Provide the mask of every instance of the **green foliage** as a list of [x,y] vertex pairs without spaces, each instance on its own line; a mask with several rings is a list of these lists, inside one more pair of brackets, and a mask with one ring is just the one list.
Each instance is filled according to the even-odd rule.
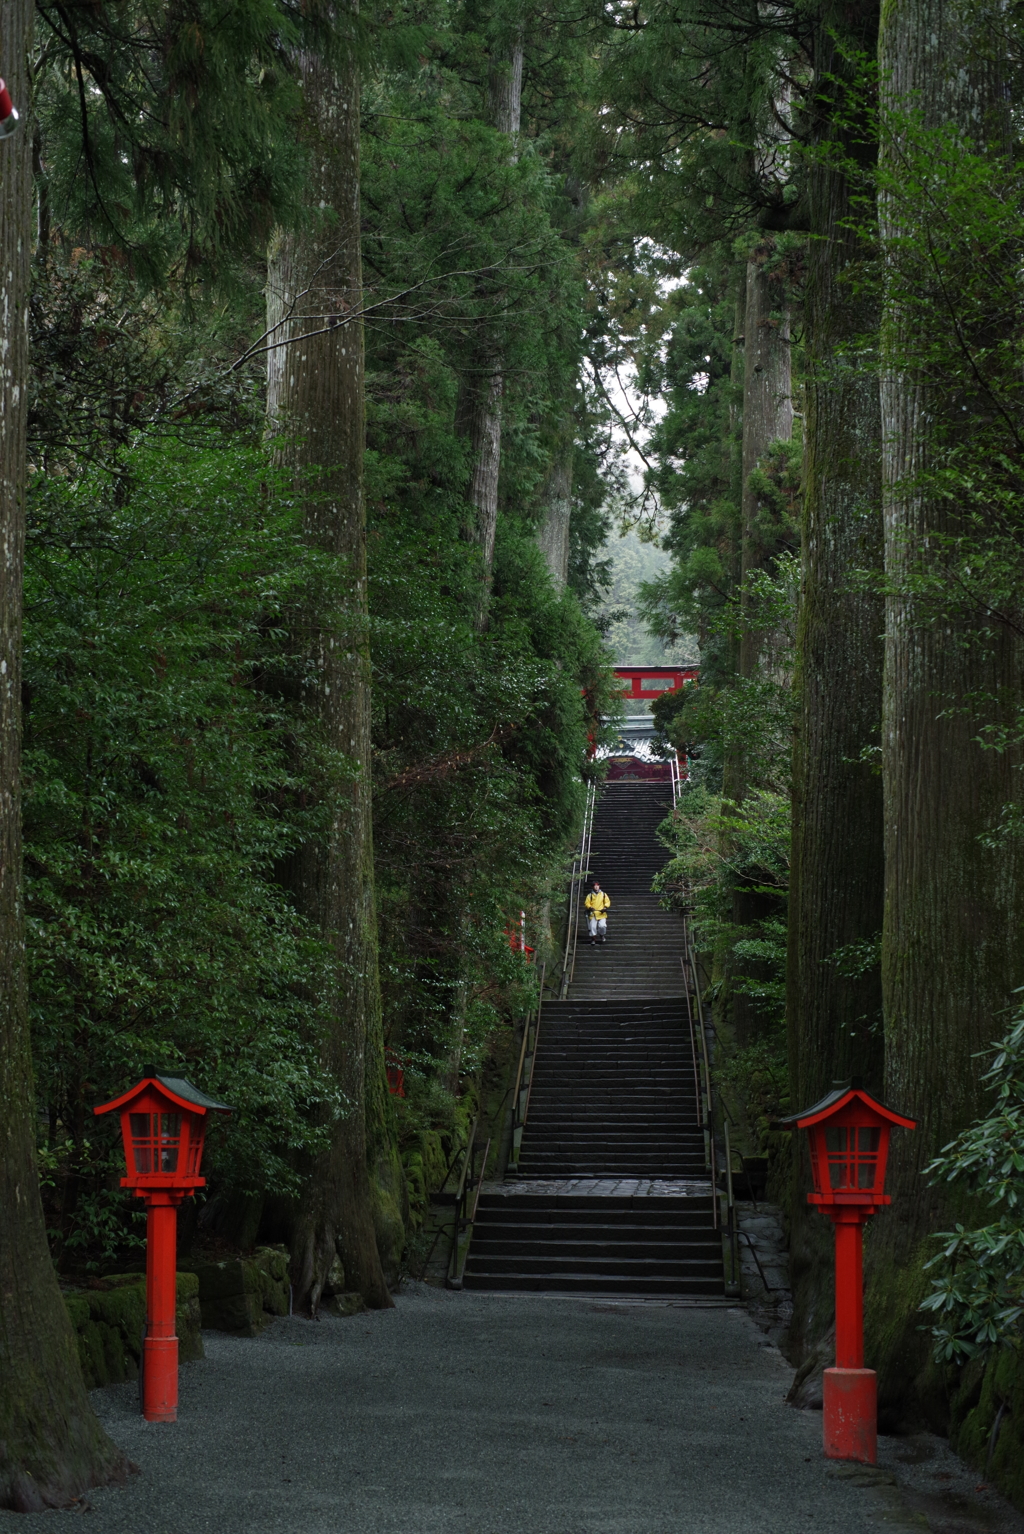
[[768,1146],[773,1124],[790,1109],[788,1065],[785,1030],[778,1025],[744,1048],[736,1050],[717,1062],[715,1074],[720,1087],[742,1104],[744,1118],[750,1126],[759,1149]]
[[[601,639],[570,592],[557,597],[527,525],[500,524],[488,628],[482,634],[472,620],[477,551],[461,538],[461,446],[454,429],[454,386],[443,392],[444,367],[419,375],[424,395],[406,394],[407,421],[417,411],[416,457],[399,458],[390,401],[380,402],[378,375],[371,398],[370,441],[380,445],[371,463],[370,592],[374,659],[375,841],[384,997],[389,1042],[400,1049],[412,1074],[448,1073],[453,1050],[467,1072],[475,1068],[499,1019],[522,1012],[532,993],[536,975],[510,947],[507,932],[527,910],[527,942],[546,949],[545,903],[559,887],[581,816],[592,709],[610,708],[610,678]],[[422,1097],[427,1123],[435,1123],[429,1091]]]
[[604,49],[600,130],[619,161],[636,178],[638,223],[686,259],[698,259],[714,241],[731,240],[763,222],[780,229],[798,201],[805,171],[779,108],[807,78],[806,14],[796,7],[781,6],[769,15],[755,8],[725,11],[704,0],[669,5],[658,0],[638,19],[624,12],[613,18],[604,13],[609,40]]
[[[294,510],[262,452],[215,436],[142,440],[122,456],[117,478],[92,469],[75,478],[41,477],[32,485],[26,579],[24,776],[26,900],[36,1072],[49,1130],[50,1156],[59,1155],[65,1179],[94,1198],[62,1226],[66,1243],[110,1245],[104,1192],[115,1125],[87,1127],[92,1104],[114,1095],[150,1060],[183,1071],[236,1108],[229,1135],[212,1137],[212,1165],[241,1187],[292,1187],[291,1151],[314,1146],[311,1112],[318,1103],[339,1108],[320,1072],[313,1042],[320,946],[270,878],[276,865],[312,827],[290,769],[285,733],[295,729],[264,681],[296,670],[285,617],[291,605],[325,578],[324,562],[298,545]],[[309,773],[344,774],[344,764],[324,763],[306,742]]]
[[[673,855],[654,882],[665,902],[691,910],[696,945],[703,950],[726,950],[734,957],[734,989],[755,999],[758,1011],[768,1024],[779,1023],[784,1005],[786,943],[785,900],[788,888],[790,837],[790,807],[787,795],[753,789],[739,807],[701,785],[686,786],[671,817],[662,826],[662,836]],[[768,897],[768,914],[749,927],[735,925],[732,913],[732,894],[738,888]]]
[[[565,857],[577,834],[594,716],[611,703],[607,660],[599,635],[585,615],[605,580],[594,556],[605,536],[600,436],[577,380],[585,298],[579,260],[580,216],[567,192],[563,152],[542,89],[559,66],[528,51],[524,124],[516,149],[485,120],[489,51],[506,45],[502,17],[437,9],[431,43],[401,70],[382,70],[369,81],[364,102],[363,193],[365,270],[374,305],[367,327],[369,569],[374,674],[375,856],[386,1032],[408,1072],[400,1123],[407,1146],[424,1130],[451,1130],[460,1078],[477,1071],[496,1031],[530,1005],[537,974],[511,946],[509,934],[526,911],[527,941],[544,958],[550,946],[548,905],[563,881]],[[499,534],[485,629],[477,621],[481,571],[468,495],[475,450],[467,426],[489,357],[501,353],[503,378]],[[556,594],[534,541],[553,460],[569,442],[574,450],[569,592]]]
[[113,253],[76,247],[69,253],[56,243],[37,267],[30,303],[31,389],[29,431],[34,468],[72,476],[83,462],[103,462],[107,473],[116,477],[126,472],[118,456],[140,434],[164,430],[174,437],[183,421],[207,420],[227,432],[258,432],[261,420],[262,358],[243,366],[231,366],[244,353],[264,308],[259,293],[235,294],[232,303],[204,309],[201,326],[188,314],[176,289],[157,294],[144,289]]
[[71,6],[37,0],[38,40],[34,103],[40,141],[37,169],[43,244],[49,243],[51,215],[85,244],[108,247],[115,264],[126,263],[148,282],[220,278],[267,240],[276,222],[295,217],[299,166],[293,122],[300,106],[289,69],[289,51],[302,37],[297,12],[272,0],[223,5],[207,0],[170,5],[123,0]]
[[730,264],[720,260],[693,268],[670,298],[674,319],[658,382],[668,408],[652,434],[651,455],[658,465],[653,481],[662,505],[669,513],[670,527],[661,542],[673,557],[673,569],[641,589],[641,611],[653,632],[672,642],[682,633],[696,633],[701,649],[702,676],[711,681],[731,670],[726,637],[716,625],[735,589],[739,509],[733,422],[739,398],[732,372],[736,318],[735,274]]
[[[329,65],[361,43],[350,10],[276,3],[50,6],[43,0],[37,75],[39,235],[33,308],[32,491],[26,593],[26,870],[35,1047],[49,1222],[66,1263],[107,1263],[136,1236],[117,1178],[116,1127],[88,1116],[152,1058],[235,1105],[228,1131],[211,1133],[208,1167],[217,1190],[293,1194],[339,1103],[318,1064],[318,1012],[326,955],[284,889],[290,855],[322,830],[353,765],[325,753],[305,715],[304,613],[343,623],[349,573],[303,547],[293,486],[278,476],[262,432],[262,251],[273,228],[306,219],[294,50],[315,47]],[[600,243],[573,159],[587,55],[574,24],[556,55],[529,37],[522,132],[514,145],[488,123],[488,74],[510,36],[508,15],[440,5],[392,18],[364,73],[362,181],[366,318],[368,564],[372,628],[375,854],[386,1036],[407,1067],[402,1135],[457,1132],[467,1104],[460,1094],[499,1032],[531,1002],[538,975],[508,939],[525,910],[528,942],[544,957],[603,713],[614,710],[608,655],[588,612],[601,600],[609,482],[621,489],[604,406],[580,379],[583,343],[604,324],[592,279]],[[472,402],[496,353],[503,369],[500,517],[487,625],[480,618],[480,556],[471,534]],[[556,592],[535,544],[553,465],[573,453],[569,591]],[[654,299],[643,259],[622,288],[630,325]]]
[[946,1245],[927,1265],[932,1274],[932,1288],[920,1308],[935,1314],[932,1326],[938,1360],[970,1357],[996,1344],[1020,1341],[1024,1311],[1024,1017],[1019,1017],[995,1047],[996,1053],[984,1077],[995,1095],[991,1110],[951,1142],[926,1170],[933,1180],[953,1184],[986,1201],[998,1214],[990,1223],[970,1228],[963,1225],[935,1237]]
[[[1024,459],[1018,424],[1024,388],[1019,363],[1019,294],[1010,270],[1024,235],[1024,189],[1010,148],[982,149],[953,124],[926,125],[917,109],[902,107],[872,113],[874,128],[888,152],[881,168],[843,161],[843,170],[858,192],[851,220],[867,243],[877,202],[886,225],[886,257],[850,275],[860,289],[885,296],[888,319],[881,340],[901,369],[919,378],[930,393],[926,443],[891,493],[908,501],[933,501],[942,510],[926,540],[905,538],[885,571],[861,574],[905,602],[912,623],[941,630],[953,645],[974,653],[978,674],[1001,647],[1018,643],[1024,612],[1024,537],[1020,497]],[[1017,752],[1024,741],[1024,714],[1016,697],[978,685],[972,692],[941,697],[938,706],[965,713],[976,725],[978,742],[986,749]],[[1020,810],[1016,802],[1005,805],[981,839],[993,850],[1015,836]],[[866,334],[849,344],[844,365],[878,367],[879,336]],[[1019,89],[1019,45],[1007,61],[1007,89]],[[859,84],[865,102],[873,100],[874,69],[865,63]]]

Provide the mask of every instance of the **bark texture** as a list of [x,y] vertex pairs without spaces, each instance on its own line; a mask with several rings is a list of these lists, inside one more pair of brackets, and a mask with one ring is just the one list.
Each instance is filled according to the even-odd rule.
[[[737,650],[738,674],[748,680],[766,671],[777,674],[773,636],[754,626],[748,583],[755,572],[771,568],[778,548],[760,521],[760,500],[751,478],[771,444],[792,437],[793,421],[789,304],[784,291],[765,268],[774,248],[771,235],[766,235],[746,267],[743,307],[743,403],[741,444],[740,545],[740,599],[743,621]],[[772,898],[755,892],[755,878],[739,881],[732,896],[732,921],[737,928],[750,927],[769,914],[773,907]],[[739,990],[730,990],[730,1013],[737,1043],[745,1046],[757,1032],[759,1012],[752,998]],[[741,803],[749,785],[749,765],[738,750],[725,772],[726,795]],[[764,967],[747,959],[742,965],[742,973],[758,977]]]
[[[849,178],[838,163],[811,161],[809,196],[810,231],[805,307],[807,361],[801,599],[794,684],[796,701],[787,993],[791,1085],[794,1109],[817,1101],[834,1081],[858,1073],[881,1092],[881,986],[876,963],[851,976],[832,960],[839,948],[870,943],[881,933],[883,909],[882,784],[873,750],[880,740],[884,617],[882,598],[855,581],[854,571],[880,569],[882,558],[880,402],[875,358],[864,345],[878,328],[878,303],[858,293],[848,277],[870,251],[847,223],[851,213]],[[810,1182],[802,1136],[796,1137],[790,1245],[795,1307],[790,1347],[802,1354],[821,1338],[832,1322],[832,1227],[805,1204]],[[840,144],[846,155],[863,162],[873,160],[876,146],[849,110],[842,82],[853,71],[837,47],[835,26],[842,20],[842,43],[873,55],[878,31],[878,0],[867,0],[855,10],[826,7],[816,37],[815,77],[828,95],[818,136]],[[833,126],[838,116],[845,123],[841,136]]]
[[[475,515],[471,534],[481,549],[483,588],[481,615],[485,616],[493,568],[498,512],[505,361],[500,332],[494,330],[484,338],[477,356],[473,359],[460,406],[460,427],[470,439],[473,463],[468,498]],[[488,121],[511,139],[510,158],[517,159],[516,143],[520,129],[524,55],[522,27],[515,30],[508,44],[497,51],[490,70],[488,86]]]
[[564,590],[568,577],[570,543],[571,501],[573,458],[573,443],[570,435],[557,449],[545,487],[542,517],[537,535],[538,543],[555,586],[559,592]]
[[268,412],[272,427],[283,435],[286,460],[299,471],[308,542],[344,561],[334,612],[308,613],[309,676],[304,705],[316,712],[326,750],[345,763],[332,785],[329,835],[302,848],[288,875],[299,905],[319,926],[333,956],[323,1044],[326,1062],[351,1107],[334,1128],[330,1150],[316,1163],[292,1233],[292,1271],[297,1306],[314,1313],[336,1253],[342,1258],[347,1286],[378,1308],[392,1304],[385,1277],[401,1253],[402,1225],[393,1153],[388,1128],[374,889],[371,807],[370,684],[363,487],[364,418],[363,337],[358,315],[361,297],[359,173],[359,95],[357,65],[334,66],[307,52],[298,61],[305,103],[303,128],[311,166],[310,202],[321,211],[311,229],[279,238],[271,258],[268,280],[268,325],[278,326],[268,368]]
[[[772,250],[769,236],[761,248],[747,264],[744,324],[744,385],[743,392],[741,581],[743,594],[750,576],[770,566],[775,549],[770,546],[759,523],[759,498],[750,478],[772,442],[791,439],[793,431],[790,325],[788,302],[764,264]],[[741,676],[754,677],[765,655],[767,637],[745,622],[741,638],[739,662]]]
[[0,1508],[28,1511],[63,1505],[88,1488],[126,1474],[126,1461],[97,1423],[85,1391],[76,1342],[49,1253],[40,1198],[35,1149],[35,1107],[28,1022],[22,877],[20,769],[21,701],[21,637],[28,362],[28,295],[33,226],[28,62],[33,16],[32,0],[6,0],[0,11],[0,58],[13,99],[24,120],[14,136],[0,142],[0,1106]]
[[[886,1024],[886,1096],[893,1106],[920,1118],[917,1133],[895,1135],[888,1180],[894,1207],[878,1217],[871,1235],[868,1299],[868,1363],[877,1363],[883,1424],[921,1396],[927,1374],[927,1339],[914,1308],[926,1284],[920,1272],[920,1239],[964,1213],[945,1186],[929,1188],[921,1174],[930,1157],[983,1108],[977,1055],[998,1033],[1000,1016],[1024,978],[1024,857],[1019,842],[988,850],[977,838],[997,821],[1002,806],[1021,797],[1018,756],[979,749],[971,693],[1019,696],[1022,673],[1021,643],[1004,631],[984,650],[966,643],[953,622],[926,621],[907,585],[914,563],[932,557],[934,535],[957,530],[957,507],[930,490],[928,477],[945,445],[971,432],[971,414],[988,408],[982,401],[938,391],[905,361],[908,339],[920,346],[921,310],[907,315],[890,303],[884,337],[882,392],[885,551],[888,582],[883,713],[886,888],[882,981]],[[914,102],[927,127],[954,123],[977,151],[992,154],[994,176],[1005,145],[1005,97],[996,65],[998,17],[984,6],[942,0],[890,0],[883,8],[879,48],[885,104],[898,111]],[[883,244],[921,235],[898,199],[884,197],[879,208]],[[906,146],[899,126],[883,153],[899,174]],[[948,315],[937,311],[933,323],[948,325]]]

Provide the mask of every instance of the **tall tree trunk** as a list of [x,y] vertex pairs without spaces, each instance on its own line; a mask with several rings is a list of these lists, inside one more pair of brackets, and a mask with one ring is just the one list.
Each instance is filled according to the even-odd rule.
[[744,367],[742,465],[741,603],[747,618],[742,627],[739,660],[740,676],[747,678],[756,676],[763,658],[765,639],[749,619],[748,581],[755,572],[770,568],[776,551],[759,524],[759,496],[750,479],[771,443],[792,438],[793,417],[789,304],[782,284],[774,280],[766,266],[775,246],[768,235],[747,264],[744,324]]
[[[725,569],[723,586],[731,598],[741,587],[743,538],[742,515],[744,473],[743,430],[743,398],[745,374],[744,327],[746,304],[746,277],[744,264],[735,263],[730,279],[734,305],[734,340],[730,371],[730,396],[728,432],[723,454],[728,474],[728,489],[721,501],[728,504],[732,513],[720,539],[723,564]],[[745,790],[745,770],[740,750],[730,745],[723,754],[723,796],[739,803]],[[722,644],[721,671],[724,679],[739,675],[740,645],[734,628]]]
[[[771,647],[770,637],[758,628],[753,617],[749,583],[755,572],[771,569],[777,550],[759,523],[760,499],[751,478],[771,444],[792,437],[793,425],[789,305],[783,286],[773,279],[765,264],[775,248],[771,236],[765,236],[746,266],[743,326],[743,397],[740,520],[740,605],[743,618],[738,647],[738,676],[750,680],[760,675]],[[732,892],[732,921],[737,928],[749,928],[771,913],[772,899],[741,883]],[[757,1030],[758,1014],[752,999],[739,990],[731,992],[731,1018],[737,1042],[745,1046]],[[732,768],[730,796],[740,803],[748,790],[748,766],[739,751]],[[758,965],[748,960],[742,966],[744,974],[758,975]]]
[[[796,709],[787,991],[791,1089],[794,1109],[817,1101],[835,1080],[859,1073],[880,1091],[882,1062],[880,974],[869,950],[881,932],[883,904],[882,795],[877,765],[867,752],[877,746],[881,724],[883,607],[881,598],[853,577],[855,571],[882,567],[880,406],[877,373],[862,344],[878,330],[878,305],[850,282],[851,270],[871,253],[848,223],[852,212],[848,175],[832,160],[811,160],[809,196],[810,239],[804,309],[807,363],[801,594],[795,677]],[[876,152],[866,125],[857,121],[843,83],[855,70],[835,41],[840,26],[843,46],[874,56],[878,24],[878,0],[863,0],[856,10],[825,4],[817,20],[815,68],[819,137],[870,163]],[[802,1137],[795,1137],[790,1261],[795,1305],[790,1347],[808,1350],[832,1324],[832,1226],[806,1206],[809,1178]],[[833,960],[838,949],[864,944],[861,972],[852,951],[843,965]]]
[[[31,124],[25,120],[14,136],[0,142],[0,655],[0,1209],[0,1508],[31,1512],[66,1503],[89,1487],[125,1475],[127,1462],[101,1429],[88,1402],[73,1332],[48,1250],[35,1155],[36,1118],[28,1020],[22,882],[20,766],[22,598],[28,361],[28,306],[32,227]],[[6,0],[0,11],[0,58],[14,102],[27,119],[30,94],[28,63],[33,14],[33,0]]]
[[[394,1268],[401,1241],[401,1222],[389,1131],[378,967],[371,815],[370,679],[363,486],[364,419],[363,338],[360,320],[359,81],[352,49],[347,64],[333,65],[310,51],[297,59],[304,98],[303,132],[310,159],[309,201],[321,214],[311,229],[278,237],[268,275],[268,325],[279,325],[268,371],[268,414],[274,429],[283,434],[285,460],[298,471],[307,540],[343,561],[334,610],[307,613],[310,681],[303,702],[318,718],[325,753],[344,760],[347,768],[329,788],[331,812],[329,835],[300,849],[289,875],[299,906],[319,927],[333,955],[323,1034],[324,1059],[349,1106],[333,1129],[330,1147],[318,1160],[296,1219],[292,1242],[292,1270],[297,1304],[314,1313],[336,1252],[341,1257],[348,1286],[377,1308],[391,1305],[383,1264]],[[339,31],[353,14],[338,7]]]
[[[470,440],[473,462],[468,498],[474,513],[472,535],[481,548],[482,584],[481,621],[485,620],[493,568],[498,512],[505,360],[500,329],[491,329],[472,364],[472,375],[465,385],[460,415],[463,430]],[[523,28],[516,26],[508,43],[496,51],[488,79],[488,122],[511,139],[510,157],[513,162],[518,158],[517,141],[520,129],[524,57]]]
[[[746,303],[746,265],[736,261],[730,274],[734,313],[733,346],[731,355],[728,428],[723,447],[723,480],[727,485],[720,504],[731,512],[720,536],[719,545],[725,573],[722,586],[731,598],[740,590],[742,563],[743,439],[742,405],[745,365],[743,346]],[[719,935],[711,961],[711,975],[718,992],[714,1024],[726,1047],[735,1043],[735,995],[730,984],[735,969],[729,937]],[[731,741],[722,752],[722,798],[738,804],[745,793],[746,775],[743,752]],[[733,680],[739,673],[739,640],[733,627],[720,642],[719,669],[723,685],[735,685]],[[731,856],[732,844],[724,831],[719,831],[719,849],[724,858]],[[747,1018],[744,1013],[740,1026],[746,1026]]]
[[569,561],[572,481],[574,446],[572,438],[572,423],[570,419],[563,437],[556,448],[553,462],[544,487],[542,515],[537,534],[538,543],[555,586],[559,592],[563,591],[567,582]]
[[475,381],[469,431],[473,454],[473,466],[468,500],[474,511],[473,535],[481,548],[485,591],[484,606],[492,575],[497,527],[501,450],[502,416],[504,385],[504,358],[499,346],[494,345],[481,364],[480,375]]
[[[1024,848],[1016,841],[991,849],[978,840],[1009,802],[1021,800],[1019,754],[981,750],[972,696],[1020,698],[1021,642],[1004,631],[984,647],[966,642],[966,623],[929,621],[914,591],[917,564],[931,558],[944,535],[962,532],[957,506],[928,483],[952,445],[970,443],[972,429],[985,430],[988,402],[941,388],[906,360],[923,354],[922,327],[932,326],[941,340],[958,299],[944,270],[943,304],[930,311],[889,302],[883,331],[882,424],[887,603],[882,742],[886,891],[882,970],[887,1096],[892,1105],[920,1118],[917,1133],[894,1136],[889,1179],[894,1208],[877,1217],[869,1245],[868,1361],[878,1366],[882,1420],[898,1411],[928,1354],[915,1307],[927,1283],[921,1272],[925,1234],[947,1228],[965,1209],[945,1185],[929,1188],[921,1174],[930,1157],[983,1108],[977,1055],[999,1031],[999,1018],[1024,980]],[[997,69],[1003,13],[950,0],[901,0],[883,10],[879,47],[884,109],[920,111],[924,127],[955,126],[978,153],[991,154],[993,177],[1014,175],[1007,152],[1006,96]],[[900,241],[932,238],[897,195],[880,200],[882,244],[900,261]],[[882,162],[897,178],[906,176],[909,130],[897,117],[883,143]],[[967,311],[964,324],[985,330],[985,318]]]

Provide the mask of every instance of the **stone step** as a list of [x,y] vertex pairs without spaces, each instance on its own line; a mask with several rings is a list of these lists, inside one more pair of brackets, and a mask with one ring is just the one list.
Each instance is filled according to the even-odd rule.
[[722,1266],[721,1253],[707,1256],[676,1256],[669,1258],[648,1256],[628,1257],[617,1255],[610,1258],[602,1255],[591,1256],[566,1250],[564,1255],[530,1255],[523,1258],[486,1253],[466,1264],[467,1274],[483,1270],[492,1275],[516,1275],[526,1267],[532,1274],[556,1276],[564,1275],[644,1279],[651,1278],[685,1280],[689,1278],[714,1279]]
[[617,1295],[626,1298],[634,1296],[696,1297],[721,1298],[724,1294],[724,1280],[721,1276],[707,1277],[686,1274],[664,1277],[628,1275],[580,1274],[555,1274],[525,1271],[513,1273],[491,1273],[474,1269],[466,1273],[463,1280],[465,1289],[481,1289],[510,1292],[572,1293],[597,1296]]

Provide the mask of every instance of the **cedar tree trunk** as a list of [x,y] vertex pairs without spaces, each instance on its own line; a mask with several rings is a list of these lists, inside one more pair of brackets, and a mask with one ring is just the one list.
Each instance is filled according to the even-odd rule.
[[574,448],[570,421],[563,439],[557,446],[553,463],[544,488],[542,517],[537,535],[538,543],[555,586],[560,593],[567,583],[569,563],[572,477]]
[[[498,509],[505,360],[500,334],[492,333],[484,342],[473,363],[473,379],[465,386],[465,397],[460,407],[460,423],[470,440],[473,462],[468,498],[474,512],[472,535],[481,548],[483,585],[481,619],[485,619],[493,568]],[[489,74],[488,117],[492,126],[512,139],[511,160],[517,157],[516,141],[520,130],[524,54],[522,29],[517,31],[503,56],[497,57]]]
[[29,1512],[66,1504],[87,1488],[125,1475],[127,1463],[96,1422],[84,1386],[75,1335],[58,1285],[47,1243],[35,1155],[36,1118],[28,1020],[22,874],[20,773],[21,696],[21,633],[28,362],[28,307],[32,222],[31,135],[28,62],[33,16],[32,0],[5,0],[0,12],[0,62],[23,123],[15,135],[0,142],[0,769],[0,1397],[0,1508]]
[[[771,444],[792,437],[791,356],[788,301],[781,285],[773,280],[764,263],[774,250],[770,235],[765,237],[746,267],[743,342],[743,407],[741,451],[740,600],[744,617],[738,648],[739,676],[750,680],[771,664],[772,637],[754,628],[747,584],[756,571],[771,569],[776,551],[770,532],[759,525],[759,496],[750,479]],[[773,900],[740,883],[733,889],[732,920],[737,927],[750,927],[772,912]],[[756,1031],[758,1012],[750,997],[740,991],[731,992],[731,1017],[738,1044],[746,1045]],[[738,751],[728,796],[741,803],[749,784],[747,765]],[[758,974],[758,965],[747,960],[742,967],[747,974]],[[732,972],[737,961],[730,959],[727,967]]]
[[[794,1110],[817,1101],[836,1080],[860,1073],[875,1092],[881,1090],[881,975],[869,952],[881,933],[883,901],[882,789],[875,756],[881,724],[883,600],[854,572],[882,567],[881,440],[878,376],[871,347],[878,324],[878,302],[858,293],[850,274],[872,252],[849,226],[851,186],[837,162],[814,159],[810,169],[809,210],[811,231],[805,299],[807,362],[801,597],[795,675],[796,708],[787,992],[791,1087]],[[853,71],[836,45],[835,26],[842,24],[842,43],[873,56],[878,28],[878,0],[863,0],[856,10],[825,6],[817,25],[815,67],[820,114],[817,135],[869,167],[877,152],[869,130],[854,117],[842,80]],[[791,1259],[795,1311],[789,1346],[801,1352],[819,1340],[832,1323],[833,1299],[832,1225],[806,1206],[809,1178],[803,1135],[795,1137]],[[833,959],[841,947],[849,950],[844,964]],[[860,960],[848,948],[864,944]]]
[[[1024,848],[1018,840],[987,848],[978,838],[998,821],[1003,805],[1021,799],[1019,753],[981,750],[976,741],[979,723],[971,696],[1020,698],[1021,641],[997,625],[987,645],[969,642],[967,624],[923,615],[913,588],[914,572],[937,558],[935,537],[961,532],[957,504],[932,488],[931,475],[950,446],[971,441],[972,414],[983,431],[990,404],[977,393],[952,392],[907,362],[907,354],[922,356],[922,326],[946,335],[958,296],[944,285],[941,303],[930,312],[887,302],[881,394],[887,599],[882,741],[886,891],[882,967],[887,1101],[920,1120],[917,1132],[894,1134],[888,1182],[894,1206],[877,1217],[869,1241],[868,1363],[878,1368],[881,1421],[894,1420],[912,1392],[919,1401],[927,1389],[928,1338],[915,1307],[928,1284],[920,1263],[937,1248],[922,1238],[970,1214],[947,1186],[928,1187],[921,1171],[933,1155],[984,1108],[978,1053],[998,1036],[1015,988],[1024,983]],[[879,45],[884,108],[919,111],[925,128],[955,125],[976,152],[991,155],[993,177],[1017,174],[1008,164],[1007,104],[998,66],[1001,23],[993,8],[941,0],[902,0],[884,6]],[[899,196],[880,199],[881,240],[899,261],[901,239],[933,242],[935,229],[918,227]],[[898,119],[882,145],[882,160],[900,179],[905,175],[908,131]],[[984,346],[985,317],[968,312],[965,322]]]
[[[744,327],[744,385],[743,389],[741,599],[746,607],[746,585],[753,572],[770,568],[775,550],[770,537],[759,524],[759,497],[749,480],[772,442],[791,439],[793,430],[790,327],[788,301],[780,283],[774,282],[764,263],[774,249],[768,235],[747,264]],[[745,622],[740,643],[740,676],[755,677],[764,658],[765,637]]]
[[303,134],[310,159],[310,204],[321,211],[309,229],[278,237],[268,273],[268,326],[282,322],[268,369],[268,413],[273,429],[283,435],[285,460],[299,471],[306,537],[312,545],[340,558],[334,613],[321,609],[305,614],[310,677],[304,702],[318,718],[323,746],[345,763],[330,787],[330,829],[324,840],[306,845],[292,861],[289,880],[300,907],[319,927],[332,955],[322,1045],[326,1064],[350,1105],[333,1129],[330,1148],[316,1163],[292,1233],[292,1273],[297,1306],[314,1313],[336,1252],[344,1264],[346,1284],[378,1308],[392,1304],[381,1261],[394,1268],[393,1245],[402,1238],[393,1195],[378,967],[371,818],[370,684],[363,487],[364,416],[363,341],[360,319],[359,87],[356,61],[337,66],[308,51],[297,59],[304,96]]

